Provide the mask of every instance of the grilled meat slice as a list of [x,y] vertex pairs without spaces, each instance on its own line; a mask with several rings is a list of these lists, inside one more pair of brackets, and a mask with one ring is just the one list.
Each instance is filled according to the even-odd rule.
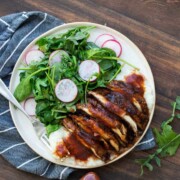
[[116,80],[112,81],[111,82],[108,86],[109,89],[113,91],[117,92],[123,95],[122,97],[121,95],[121,99],[123,96],[124,101],[126,99],[124,98],[129,99],[130,99],[133,104],[138,110],[138,111],[142,112],[142,110],[141,106],[139,102],[134,96],[134,92],[131,85],[128,84],[122,81],[114,81]]
[[83,115],[79,116],[75,115],[73,115],[71,116],[74,121],[78,123],[76,124],[82,124],[79,126],[84,127],[86,127],[92,130],[95,135],[97,134],[103,139],[109,142],[113,148],[117,151],[119,151],[119,144],[115,137],[113,135],[109,130],[99,123],[98,122],[98,121],[91,118],[92,117],[88,118]]
[[95,108],[94,106],[89,103],[87,104],[79,104],[78,103],[77,108],[82,110],[87,113],[87,114],[100,120],[103,124],[112,129],[113,132],[117,134],[120,138],[121,141],[120,141],[123,146],[127,143],[127,130],[123,124],[121,123],[107,112],[107,110],[105,110],[99,103],[99,108]]
[[133,90],[133,86],[127,83],[126,82],[113,80],[107,87],[113,91],[118,92],[121,94],[123,94],[126,98],[127,99],[131,99],[133,103],[139,111],[140,111],[148,115],[149,112],[148,111],[147,105],[145,100],[143,96],[143,94],[138,93]]
[[119,107],[119,110],[123,111],[127,114],[126,115],[131,117],[136,123],[139,129],[143,130],[145,125],[148,120],[148,116],[137,109],[133,104],[131,95],[127,96],[127,97],[123,94],[109,90],[99,89],[98,91],[98,89],[94,92],[101,95],[109,101],[115,105]]
[[129,95],[134,94],[133,88],[132,85],[125,83],[127,82],[114,80],[112,81],[108,84],[107,88],[111,89],[112,91],[116,91],[123,94],[127,94]]
[[63,118],[63,124],[65,127],[66,128],[75,135],[79,142],[81,142],[82,145],[89,149],[93,152],[95,156],[105,161],[109,158],[109,152],[100,145],[98,141],[97,141],[89,134],[88,134],[81,129],[69,118],[65,118],[64,120]]
[[133,97],[132,100],[132,101],[134,105],[138,110],[138,111],[142,112],[142,108],[140,104],[137,99]]
[[73,121],[77,123],[79,127],[85,131],[86,133],[91,134],[95,137],[96,137],[97,140],[102,141],[102,142],[106,149],[109,149],[109,144],[101,137],[100,136],[97,132],[93,131],[93,130],[90,125],[91,124],[87,123],[87,119],[86,117],[82,117],[84,116],[79,114],[77,115],[70,115],[70,116],[73,120]]
[[[108,100],[107,98],[99,93],[100,89],[99,91],[90,91],[89,94],[96,98],[103,106],[113,113],[115,113],[117,115],[123,120],[128,123],[136,135],[138,128],[137,130],[137,125],[133,119],[126,113],[126,111],[121,108],[117,105]],[[102,90],[101,91],[102,93]]]
[[137,93],[133,95],[133,98],[138,102],[141,107],[141,112],[146,115],[149,116],[149,111],[145,98],[139,94],[138,95]]
[[88,122],[88,118],[86,116],[85,118],[83,114],[77,114],[79,115],[72,114],[74,115],[70,115],[70,116],[73,121],[74,122],[81,128],[86,132],[90,134],[94,134],[92,135],[97,136],[99,135],[95,132],[93,130]]
[[[143,85],[141,86],[136,82],[134,82],[131,78],[130,83],[136,84],[133,86],[130,84],[120,81],[112,81],[108,86],[108,88],[112,90],[109,94],[106,95],[107,99],[116,104],[128,112],[128,114],[132,116],[132,117],[136,122],[138,126],[141,130],[144,129],[147,123],[149,115],[149,110],[148,110],[146,102],[143,96],[144,92],[144,90]],[[139,83],[143,84],[142,78],[135,74],[132,77],[141,81]]]
[[77,138],[82,144],[93,152],[95,156],[103,160],[103,161],[107,161],[108,160],[110,156],[109,152],[105,149],[96,141],[93,140],[95,139],[91,138],[93,137],[83,131],[79,130],[76,130],[76,134],[75,132]]
[[[127,129],[123,123],[122,124],[121,119],[114,114],[113,114],[109,111],[104,108],[98,101],[93,98],[88,98],[88,102],[89,102],[87,105],[92,114],[98,118],[109,127],[113,128],[113,130],[120,138],[124,143],[127,143]],[[111,122],[111,124],[108,123]]]
[[76,128],[77,130],[77,125],[69,118],[64,118],[62,122],[64,126],[67,130],[71,132],[75,132]]

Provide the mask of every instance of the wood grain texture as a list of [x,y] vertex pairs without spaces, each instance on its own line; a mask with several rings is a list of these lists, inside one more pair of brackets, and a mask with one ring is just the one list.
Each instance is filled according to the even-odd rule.
[[[113,0],[109,1],[105,0],[41,0],[7,0],[5,1],[1,1],[0,10],[0,16],[16,12],[36,10],[45,11],[60,18],[66,22],[85,21],[103,24],[113,28],[122,33],[135,43],[145,55],[151,67],[154,76],[156,87],[156,95],[157,95],[155,112],[151,127],[159,127],[162,121],[169,117],[171,112],[170,102],[178,95],[180,95],[180,0],[141,0],[137,1],[133,0]],[[180,179],[180,151],[177,152],[176,156],[162,160],[162,168],[155,167],[153,172],[146,171],[143,177],[139,177],[139,165],[134,163],[135,158],[145,157],[154,150],[148,150],[150,151],[137,152],[133,151],[125,157],[118,161],[110,165],[92,170],[98,173],[102,180],[137,179],[168,179]],[[0,157],[0,180],[39,179],[43,179],[43,178],[23,172],[17,170]],[[70,180],[74,180],[78,179],[88,171],[83,170],[78,170],[69,177]],[[180,122],[177,121],[172,123],[176,131],[180,132]]]

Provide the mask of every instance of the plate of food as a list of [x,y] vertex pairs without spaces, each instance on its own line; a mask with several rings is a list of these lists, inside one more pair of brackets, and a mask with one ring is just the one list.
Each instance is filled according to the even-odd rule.
[[48,143],[48,147],[42,142],[41,138],[36,132],[30,120],[16,108],[10,104],[10,109],[13,121],[24,141],[38,154],[44,158],[56,164],[77,168],[93,168],[103,166],[113,162],[123,157],[133,149],[144,136],[151,122],[154,111],[155,103],[155,90],[153,76],[150,68],[146,59],[136,45],[119,32],[108,27],[94,23],[84,22],[77,22],[62,25],[52,29],[37,38],[27,46],[20,56],[14,68],[10,82],[10,88],[17,100],[21,103],[27,114],[37,121],[42,123]]

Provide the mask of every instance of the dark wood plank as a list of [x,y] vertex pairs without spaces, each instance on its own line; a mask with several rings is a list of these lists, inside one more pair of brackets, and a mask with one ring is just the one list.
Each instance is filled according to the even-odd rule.
[[[113,0],[109,1],[101,0],[96,1],[94,0],[50,0],[40,0],[36,1],[28,0],[7,0],[0,3],[0,16],[14,12],[36,10],[45,11],[62,19],[66,22],[85,21],[94,22],[107,25],[119,31],[131,39],[139,47],[146,57],[152,69],[155,78],[157,98],[156,105],[156,109],[151,127],[160,127],[161,122],[166,119],[171,113],[170,103],[180,92],[179,80],[180,78],[180,17],[180,0],[144,0],[136,1],[130,0],[126,1],[120,0]],[[176,156],[164,159],[162,162],[163,167],[161,168],[156,167],[152,172],[145,171],[144,177],[139,177],[139,166],[133,162],[137,158],[146,156],[149,153],[153,152],[153,150],[149,151],[139,152],[132,151],[130,154],[118,161],[102,168],[94,169],[93,171],[97,172],[103,180],[114,179],[112,180],[125,179],[178,179],[180,175],[179,169],[180,165],[180,151],[177,152]],[[0,159],[0,179],[18,179],[22,178],[31,179],[42,179],[40,177],[16,170],[1,158]],[[70,176],[70,179],[74,180],[78,179],[88,171],[78,170]],[[173,125],[176,131],[180,132],[180,122],[175,121]]]
[[0,180],[21,180],[19,179],[34,180],[32,179],[38,178],[40,180],[45,179],[40,177],[39,177],[35,175],[25,172],[20,171],[16,169],[14,169],[16,168],[12,166],[5,160],[0,156]]
[[135,2],[134,4],[134,0],[123,1],[123,0],[116,1],[115,3],[112,3],[112,1],[101,0],[101,1],[92,0],[92,1],[100,6],[103,6],[129,17],[145,24],[172,35],[173,36],[180,39],[180,33],[179,28],[180,30],[180,24],[179,24],[175,22],[180,21],[180,11],[179,13],[180,5],[180,1],[178,0],[140,0]]

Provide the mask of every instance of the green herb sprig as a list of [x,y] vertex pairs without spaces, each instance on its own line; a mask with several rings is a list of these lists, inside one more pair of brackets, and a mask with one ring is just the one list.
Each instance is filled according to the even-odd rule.
[[158,147],[154,153],[149,155],[147,158],[139,159],[138,159],[135,161],[141,165],[141,174],[139,175],[143,175],[145,166],[148,170],[152,171],[153,169],[152,161],[154,160],[159,168],[161,165],[161,157],[174,156],[177,151],[177,150],[180,146],[180,133],[177,133],[173,130],[171,125],[169,124],[176,118],[180,119],[180,114],[176,113],[176,110],[180,110],[180,96],[177,96],[176,101],[172,103],[173,108],[172,113],[170,118],[162,123],[161,128],[159,131],[157,128],[152,129],[156,138],[156,140]]

